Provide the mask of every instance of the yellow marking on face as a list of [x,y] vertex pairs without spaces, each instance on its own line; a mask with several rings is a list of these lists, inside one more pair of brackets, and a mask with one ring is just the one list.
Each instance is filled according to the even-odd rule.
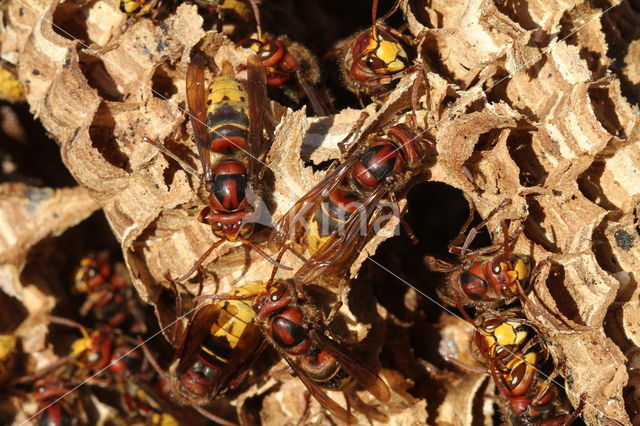
[[84,276],[86,273],[88,268],[84,266],[81,265],[81,266],[77,268],[74,272],[74,276],[73,279],[77,287],[79,287],[83,286],[84,282]]
[[529,333],[526,330],[522,329],[517,332],[516,341],[516,343],[514,344],[521,345],[528,336]]
[[92,348],[92,337],[84,337],[79,339],[78,339],[72,343],[72,354],[74,355],[78,355],[87,351]]
[[508,323],[503,323],[494,330],[494,335],[497,341],[497,343],[503,346],[508,345],[514,344],[517,338],[517,334],[512,324],[507,322]]
[[528,278],[530,274],[530,268],[528,262],[527,263],[524,259],[518,258],[517,258],[514,264],[514,269],[517,274],[518,279],[520,280],[524,280]]
[[398,42],[385,40],[380,39],[377,48],[375,48],[375,56],[384,62],[386,66],[378,71],[385,74],[390,73],[395,73],[403,70],[407,67],[405,63],[407,58],[406,52]]
[[498,344],[503,346],[510,345],[518,345],[522,343],[526,338],[528,333],[524,330],[519,329],[521,324],[517,322],[511,321],[503,323],[495,329],[494,334],[497,340]]
[[[82,355],[87,357],[86,360],[90,363],[95,361],[99,358],[99,354],[90,352],[92,348],[93,337],[88,336],[78,339],[72,343],[71,348],[72,355],[77,356]],[[74,363],[82,368],[87,368],[87,364],[82,361],[78,360],[73,360]],[[88,357],[85,353],[89,352]],[[96,334],[94,333],[92,336]]]
[[251,42],[247,47],[253,51],[257,53],[260,51],[262,45],[258,42]]
[[396,60],[399,52],[399,48],[398,44],[385,40],[380,40],[378,48],[376,50],[376,56],[382,60],[387,64],[391,63]]
[[80,265],[82,267],[89,267],[96,266],[96,262],[93,259],[89,258],[83,258],[82,260],[81,258]]
[[79,265],[74,272],[74,278],[73,276],[74,284],[71,290],[75,293],[83,293],[88,291],[87,280],[84,279],[86,274],[89,269],[96,266],[95,262],[90,259],[82,259]]
[[[515,383],[516,379],[512,374],[519,365],[525,363],[525,376],[528,371],[534,370],[537,360],[537,356],[535,352],[530,352],[520,357],[515,357],[507,363],[508,374],[503,375],[509,383]],[[520,377],[523,378],[524,376]]]

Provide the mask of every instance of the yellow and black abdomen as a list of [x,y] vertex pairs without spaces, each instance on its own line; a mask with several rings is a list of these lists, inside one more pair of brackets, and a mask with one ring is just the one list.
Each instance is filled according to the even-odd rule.
[[[265,282],[253,282],[232,291],[229,296],[236,297],[240,295],[241,299],[223,299],[200,309],[190,324],[190,328],[204,329],[209,332],[197,342],[189,342],[196,352],[195,358],[187,357],[184,365],[177,364],[175,377],[180,384],[176,389],[177,396],[198,404],[204,404],[212,397],[225,390],[237,386],[244,376],[252,362],[261,350],[263,341],[259,328],[252,322],[255,314],[251,306],[252,297],[265,286]],[[191,353],[188,348],[182,353]]]
[[209,86],[207,98],[207,125],[210,137],[210,149],[215,152],[229,154],[240,149],[247,150],[247,142],[249,121],[248,112],[248,96],[241,83],[229,76],[220,76],[215,78]]
[[328,351],[315,346],[305,355],[300,364],[301,369],[319,386],[326,389],[338,391],[343,389],[349,385],[354,379],[338,362]]
[[358,194],[354,192],[335,187],[329,194],[327,198],[322,201],[310,219],[309,228],[306,234],[307,248],[311,254],[315,254],[332,236],[342,232],[345,224],[360,205]]
[[[235,300],[230,299],[217,302],[216,304],[221,310],[216,322],[210,326],[210,334],[202,344],[200,356],[202,362],[214,368],[222,368],[226,365],[233,354],[234,349],[237,347],[247,326],[252,325],[255,313],[251,305],[251,299]],[[242,296],[254,294],[265,285],[263,282],[255,282],[233,290],[229,295],[236,296]]]

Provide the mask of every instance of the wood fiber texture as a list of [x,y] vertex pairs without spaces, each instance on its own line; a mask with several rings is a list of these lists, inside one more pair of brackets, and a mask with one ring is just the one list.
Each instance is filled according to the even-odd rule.
[[[639,277],[640,265],[640,94],[640,10],[630,2],[435,0],[402,0],[410,36],[421,41],[417,49],[421,71],[404,77],[381,107],[366,106],[367,117],[360,129],[352,128],[364,111],[348,108],[330,117],[308,118],[304,110],[284,112],[277,126],[268,162],[275,221],[324,176],[309,165],[341,157],[337,144],[352,134],[408,118],[414,82],[419,78],[418,126],[437,147],[423,178],[461,190],[474,201],[481,218],[506,198],[513,202],[488,224],[494,241],[501,241],[501,219],[524,225],[515,252],[532,255],[541,267],[532,286],[527,316],[543,333],[555,361],[561,361],[568,397],[575,408],[585,394],[584,422],[595,426],[604,417],[626,424],[640,423],[638,357],[640,345]],[[44,238],[61,233],[101,207],[118,241],[134,287],[144,301],[156,306],[159,317],[168,319],[171,306],[162,306],[159,298],[167,273],[174,278],[184,273],[217,238],[196,217],[207,201],[202,183],[142,139],[145,135],[159,141],[196,168],[200,167],[186,114],[185,76],[192,52],[200,48],[220,67],[225,60],[236,66],[245,64],[249,53],[216,31],[204,31],[196,6],[183,4],[162,23],[144,17],[119,34],[125,19],[115,1],[8,0],[3,2],[2,57],[15,57],[30,109],[59,146],[64,163],[80,186],[62,190],[37,189],[13,184],[0,185],[0,289],[29,308],[31,328],[40,328],[26,347],[45,352],[43,314],[56,303],[19,278],[30,248]],[[392,343],[398,353],[383,363],[381,374],[394,393],[389,404],[381,405],[362,392],[361,397],[381,414],[371,422],[388,419],[389,424],[492,424],[493,385],[486,375],[439,367],[418,355],[408,321],[378,305],[372,292],[352,289],[345,315],[349,341],[364,340],[362,347],[374,356]],[[264,397],[258,416],[264,425],[294,423],[306,412],[308,421],[326,421],[322,409],[312,397],[307,408],[303,384],[279,363],[232,401],[243,419],[252,408],[244,403],[256,396]],[[224,294],[238,284],[268,278],[272,265],[241,244],[224,244],[204,262],[204,294]],[[459,351],[460,358],[466,357],[469,328],[446,313],[430,331],[443,337],[439,351]],[[398,221],[390,221],[366,246],[349,269],[355,278],[366,258],[395,231]],[[439,389],[415,397],[415,383]],[[10,236],[6,231],[25,221],[31,225]],[[286,255],[282,262],[294,267],[300,264],[294,255]],[[255,237],[263,247],[268,237],[268,229]],[[194,279],[185,285],[192,295],[198,290]],[[405,304],[411,312],[411,296],[409,292]],[[356,413],[364,425],[365,414]]]

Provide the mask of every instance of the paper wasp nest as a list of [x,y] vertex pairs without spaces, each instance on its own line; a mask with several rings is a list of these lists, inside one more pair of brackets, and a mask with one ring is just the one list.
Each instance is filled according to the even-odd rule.
[[[513,203],[489,224],[494,241],[501,241],[500,220],[508,219],[525,227],[515,250],[543,262],[530,294],[535,309],[526,308],[531,320],[544,332],[554,359],[563,363],[561,369],[572,405],[577,407],[581,395],[586,395],[585,422],[594,425],[606,417],[627,424],[640,422],[638,399],[640,380],[633,356],[640,346],[640,314],[638,280],[640,265],[640,10],[630,2],[556,2],[403,0],[400,7],[409,25],[405,33],[422,40],[416,50],[420,71],[404,77],[382,107],[368,106],[365,126],[383,126],[410,109],[415,79],[419,81],[418,125],[436,146],[437,155],[425,173],[428,180],[459,189],[473,199],[481,218],[507,197]],[[99,204],[119,242],[135,288],[144,301],[157,305],[166,273],[179,277],[217,238],[196,218],[205,201],[203,185],[151,145],[141,142],[144,135],[159,141],[197,168],[199,164],[186,115],[185,75],[193,48],[201,49],[219,65],[225,59],[237,67],[250,55],[217,31],[204,31],[196,5],[182,4],[162,22],[140,17],[122,34],[119,29],[126,19],[115,1],[8,0],[3,3],[2,58],[15,58],[30,110],[59,146],[63,162],[80,187],[49,195],[63,218],[21,239],[18,246],[2,245],[3,290],[26,305],[32,290],[18,288],[20,272],[27,260],[27,250],[15,251],[81,221]],[[487,376],[448,369],[422,357],[415,333],[420,310],[440,311],[438,306],[417,301],[417,295],[393,282],[407,297],[401,314],[386,306],[376,307],[363,262],[395,230],[395,221],[372,240],[350,270],[356,280],[349,305],[355,324],[374,317],[388,328],[369,338],[386,353],[381,374],[394,391],[390,405],[375,407],[394,424],[491,424],[492,404],[479,402],[492,393]],[[337,144],[350,134],[362,111],[348,108],[328,118],[308,118],[304,111],[287,111],[280,117],[268,163],[272,172],[275,220],[324,175],[310,166],[341,157]],[[265,424],[296,423],[305,410],[302,384],[279,364],[267,382],[257,382],[236,400],[239,410],[250,398],[264,398],[253,415]],[[272,266],[254,252],[240,245],[224,244],[204,263],[204,294],[224,293],[238,283],[267,278]],[[467,333],[461,323],[444,318],[418,336],[434,333],[462,346]],[[28,219],[15,207],[2,207],[2,226],[10,228]],[[375,331],[372,320],[351,328],[359,340]],[[312,400],[309,418],[322,421],[317,403]],[[362,1],[351,6],[369,15],[370,3]],[[17,193],[4,186],[1,203]],[[193,295],[198,290],[195,279],[185,284]],[[158,306],[160,316],[170,316],[170,307]],[[261,233],[256,240],[264,243],[269,233]],[[415,270],[405,276],[418,280]]]

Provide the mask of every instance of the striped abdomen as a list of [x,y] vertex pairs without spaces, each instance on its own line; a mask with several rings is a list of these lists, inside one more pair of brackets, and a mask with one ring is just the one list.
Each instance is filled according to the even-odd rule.
[[241,83],[228,76],[220,76],[214,78],[208,89],[207,102],[207,125],[210,137],[210,149],[215,152],[229,154],[239,149],[246,150],[249,120],[248,115],[248,96]]
[[338,188],[335,188],[330,192],[328,197],[321,202],[311,219],[307,233],[307,244],[309,251],[313,254],[319,250],[332,235],[342,232],[344,225],[361,204],[356,193]]
[[353,378],[338,362],[327,350],[323,350],[319,347],[313,347],[302,360],[300,364],[301,369],[305,371],[308,376],[319,386],[331,390],[343,390],[348,384],[352,382]]
[[217,321],[210,327],[210,334],[203,343],[199,357],[202,362],[213,368],[222,368],[227,364],[244,331],[248,324],[252,323],[255,314],[249,302],[245,300],[226,300],[218,304],[222,310]]
[[[251,336],[247,337],[250,342],[245,342],[242,349],[252,353],[240,354],[237,347],[249,325],[253,326],[253,320],[255,313],[251,305],[251,299],[245,300],[221,300],[215,303],[219,311],[215,321],[209,328],[209,335],[203,340],[198,353],[197,361],[181,375],[179,379],[182,385],[192,393],[201,396],[207,395],[214,388],[221,388],[227,386],[227,383],[221,383],[222,377],[229,375],[229,370],[224,371],[230,364],[240,369],[243,362],[230,362],[231,358],[240,359],[248,359],[258,352],[259,341],[254,342]],[[233,290],[229,295],[242,296],[255,294],[264,287],[264,282],[254,282]],[[243,373],[233,371],[232,378],[235,373]]]

